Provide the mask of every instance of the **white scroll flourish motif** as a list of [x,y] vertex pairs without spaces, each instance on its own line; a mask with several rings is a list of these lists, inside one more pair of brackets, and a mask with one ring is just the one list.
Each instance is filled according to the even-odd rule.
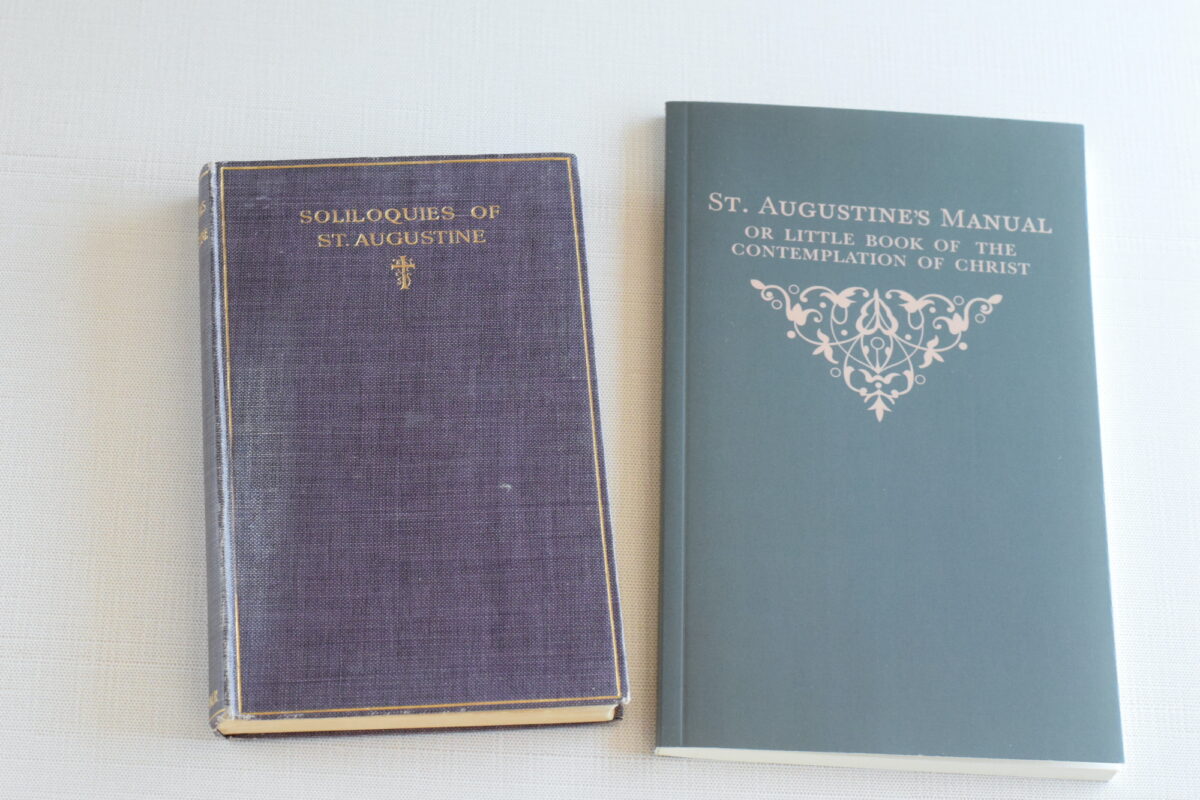
[[829,372],[859,396],[880,423],[900,398],[926,382],[923,372],[935,362],[943,362],[945,352],[969,348],[963,337],[972,324],[984,324],[1003,295],[969,299],[932,294],[917,297],[901,289],[880,290],[852,287],[837,291],[820,285],[802,289],[795,283],[785,288],[754,279],[750,283],[773,309],[784,311],[790,324],[786,336],[813,345],[812,353],[832,364]]

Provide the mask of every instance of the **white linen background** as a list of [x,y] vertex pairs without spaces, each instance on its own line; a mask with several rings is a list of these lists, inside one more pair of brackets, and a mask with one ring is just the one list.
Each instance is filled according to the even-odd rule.
[[[986,2],[492,3],[0,2],[0,704],[0,795],[7,797],[211,797],[777,798],[1194,798],[1200,795],[1200,487],[1198,253],[1200,249],[1200,56],[1200,14],[1192,2]],[[1067,121],[1086,124],[1095,305],[1117,641],[1128,766],[1109,784],[693,762],[653,757],[657,601],[663,101],[673,99],[761,102]],[[580,162],[602,408],[633,693],[625,721],[592,727],[224,741],[205,728],[205,618],[195,193],[198,168],[207,160],[490,153],[573,150]],[[1029,358],[1055,359],[1054,342]]]

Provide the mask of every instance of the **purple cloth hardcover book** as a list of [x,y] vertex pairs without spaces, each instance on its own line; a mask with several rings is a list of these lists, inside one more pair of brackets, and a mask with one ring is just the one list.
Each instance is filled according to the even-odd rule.
[[200,237],[208,516],[211,725],[223,734],[557,723],[609,720],[620,714],[627,690],[590,328],[578,176],[570,154],[213,163],[200,176]]

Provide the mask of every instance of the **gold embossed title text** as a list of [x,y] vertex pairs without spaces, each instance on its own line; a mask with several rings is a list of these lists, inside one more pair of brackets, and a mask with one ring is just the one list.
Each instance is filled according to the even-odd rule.
[[[481,225],[500,216],[503,208],[498,204],[474,204],[464,211],[451,204],[380,208],[302,209],[299,213],[299,223],[316,227],[315,241],[317,248],[479,245],[487,244],[487,230]],[[450,226],[431,226],[430,223],[457,223]]]

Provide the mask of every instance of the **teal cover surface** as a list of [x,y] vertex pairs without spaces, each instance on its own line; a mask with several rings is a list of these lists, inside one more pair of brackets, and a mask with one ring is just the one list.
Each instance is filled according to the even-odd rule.
[[1099,437],[1085,203],[1083,129],[1076,125],[882,112],[705,103],[667,105],[663,563],[659,746],[941,756],[1116,763],[1123,761],[1112,626]]

